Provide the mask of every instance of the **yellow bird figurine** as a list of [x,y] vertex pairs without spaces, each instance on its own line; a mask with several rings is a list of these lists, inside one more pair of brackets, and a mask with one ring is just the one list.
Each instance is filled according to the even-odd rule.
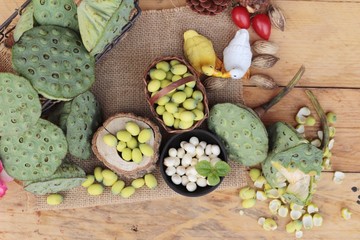
[[[208,76],[221,77],[225,77],[221,71],[218,70],[219,65],[221,68],[222,63],[217,57],[211,41],[206,37],[201,35],[194,30],[188,30],[184,32],[184,54],[189,63],[193,66],[195,70]],[[227,77],[231,76],[226,76]]]

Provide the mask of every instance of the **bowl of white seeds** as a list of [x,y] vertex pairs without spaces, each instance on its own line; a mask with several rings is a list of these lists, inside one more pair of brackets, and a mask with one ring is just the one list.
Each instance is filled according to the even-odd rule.
[[[216,189],[221,183],[225,174],[220,173],[231,170],[228,164],[227,166],[227,158],[225,148],[222,142],[213,134],[205,130],[200,129],[196,129],[191,131],[178,134],[171,137],[167,142],[163,148],[159,159],[161,173],[165,181],[170,188],[179,194],[190,197],[198,197],[209,193]],[[218,175],[216,168],[221,168]]]

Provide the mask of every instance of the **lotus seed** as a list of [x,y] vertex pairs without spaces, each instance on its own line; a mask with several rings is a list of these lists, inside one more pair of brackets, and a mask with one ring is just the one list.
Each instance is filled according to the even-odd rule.
[[146,174],[144,177],[145,183],[148,188],[153,189],[157,187],[157,181],[154,175],[152,174]]
[[87,189],[87,190],[89,194],[89,195],[96,196],[101,195],[103,193],[104,187],[100,184],[95,183],[95,184],[90,185]]
[[121,197],[126,198],[128,198],[132,196],[135,192],[135,188],[132,186],[127,186],[129,187],[124,187],[126,188],[122,189],[120,193]]
[[121,180],[116,181],[112,186],[111,189],[112,194],[117,195],[118,195],[125,186],[125,182]]
[[103,178],[102,172],[102,168],[100,167],[96,167],[94,170],[94,176],[97,182],[102,182]]
[[173,176],[176,172],[176,168],[172,166],[168,167],[167,167],[165,171],[166,175],[171,176]]
[[107,135],[104,135],[103,139],[104,143],[111,147],[113,147],[117,146],[118,141],[117,141],[116,137],[110,134],[105,134]]
[[132,136],[136,136],[139,135],[140,131],[140,127],[134,122],[130,121],[125,124],[125,128]]
[[182,181],[181,183],[184,187],[185,186],[189,183],[189,180],[187,176],[185,175],[181,177]]
[[87,175],[86,179],[82,184],[82,186],[87,188],[88,187],[94,183],[95,179],[96,178],[92,175]]
[[179,175],[175,173],[175,175],[174,173],[171,177],[172,182],[177,185],[181,184],[182,180],[180,175],[179,177]]
[[143,178],[139,178],[134,180],[133,180],[131,184],[135,189],[137,189],[143,187],[145,184],[145,180]]
[[169,156],[172,157],[176,157],[177,155],[177,150],[174,148],[170,148],[168,152]]
[[188,182],[186,185],[186,189],[190,192],[194,192],[197,188],[197,186],[195,182]]
[[59,194],[50,194],[47,198],[47,204],[50,205],[58,205],[62,203],[63,201],[63,196]]

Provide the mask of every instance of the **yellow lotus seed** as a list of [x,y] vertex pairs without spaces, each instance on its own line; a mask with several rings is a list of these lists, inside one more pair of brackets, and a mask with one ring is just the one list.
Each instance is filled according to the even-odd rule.
[[176,65],[181,63],[177,60],[171,60],[170,63],[171,67],[172,66]]
[[166,74],[166,78],[167,80],[171,80],[174,75],[173,74],[171,71],[168,71]]
[[104,187],[100,184],[97,183],[93,184],[87,188],[88,194],[94,196],[101,195],[103,193],[104,189]]
[[162,80],[166,78],[166,71],[164,71],[160,69],[157,69],[151,72],[150,73],[150,78],[154,80]]
[[194,122],[192,121],[184,121],[180,120],[179,124],[179,128],[184,130],[187,129],[191,128],[193,126]]
[[161,89],[166,87],[172,83],[170,80],[162,80],[161,83],[160,88],[161,86]]
[[175,64],[177,65],[172,65],[171,69],[170,70],[173,74],[178,75],[182,75],[186,73],[188,69],[187,68],[184,64]]
[[254,205],[255,207],[256,201],[255,199],[246,199],[242,201],[242,207],[245,208],[252,208]]
[[140,144],[139,147],[142,154],[149,157],[153,156],[154,152],[153,148],[149,145],[144,143],[142,144]]
[[132,150],[130,148],[127,148],[123,149],[123,150],[121,154],[122,159],[126,161],[130,161],[132,158]]
[[118,141],[117,141],[116,137],[110,134],[105,134],[107,135],[104,135],[103,139],[104,143],[111,147],[115,147],[116,146]]
[[195,116],[194,120],[197,121],[199,121],[203,119],[205,115],[204,115],[203,111],[201,111],[198,109],[193,109],[192,111],[195,115]]
[[116,182],[117,179],[119,177],[112,171],[108,169],[104,169],[102,172],[103,180],[109,179],[113,180],[114,178]]
[[252,181],[255,182],[261,174],[261,170],[259,169],[254,168],[250,170],[249,174]]
[[125,147],[126,149],[127,144],[125,142],[121,141],[119,141],[117,146],[116,147],[117,151],[122,152]]
[[152,93],[159,90],[161,86],[161,82],[158,80],[152,80],[148,83],[147,87],[148,91]]
[[193,88],[192,88],[186,86],[183,91],[185,92],[187,98],[190,98],[192,96],[193,92]]
[[177,118],[178,119],[180,120],[180,112],[177,112],[173,114],[173,115],[176,121]]
[[332,124],[336,122],[337,120],[336,114],[332,112],[328,112],[326,115],[328,123]]
[[111,188],[111,192],[115,195],[118,195],[125,186],[125,182],[121,180],[116,181],[114,184],[113,184]]
[[240,189],[239,193],[239,197],[244,200],[246,199],[250,199],[255,198],[255,190],[249,187],[245,187],[241,189]]
[[162,115],[165,111],[165,107],[160,105],[156,107],[156,112],[158,115]]
[[137,189],[143,187],[145,184],[145,180],[143,178],[139,178],[134,180],[133,180],[131,184],[135,189]]
[[165,125],[171,127],[173,126],[174,122],[174,118],[172,114],[166,111],[165,111],[162,116],[162,118],[164,122]]
[[123,188],[120,193],[121,197],[126,198],[128,198],[132,196],[135,192],[135,188],[133,186],[130,186]]
[[265,221],[263,225],[263,228],[268,231],[273,231],[277,229],[277,224],[273,219],[269,218],[268,218],[266,219],[265,220]]
[[143,157],[142,153],[139,148],[134,148],[132,151],[132,159],[135,163],[139,163],[142,162]]
[[116,179],[106,179],[104,178],[103,182],[102,182],[104,186],[110,187],[117,181],[117,177]]
[[163,72],[168,72],[170,69],[170,65],[169,63],[165,61],[160,61],[162,62],[158,62],[156,65],[156,68],[165,71]]
[[116,135],[118,140],[122,141],[127,142],[131,139],[132,136],[131,135],[128,131],[124,130],[119,130],[121,131],[118,131]]
[[188,72],[184,74],[183,73],[183,78],[190,76],[192,76],[194,75]]
[[196,108],[202,111],[204,111],[204,107],[205,109],[204,104],[203,102],[198,102],[197,107]]
[[341,211],[341,215],[343,219],[347,220],[351,219],[352,212],[347,208],[342,208]]
[[171,98],[172,101],[179,104],[183,103],[186,99],[186,93],[182,91],[180,91],[175,93],[174,93]]
[[196,108],[197,104],[197,101],[196,100],[192,98],[189,98],[185,100],[182,104],[184,108],[188,110],[192,110]]
[[126,143],[128,148],[133,149],[137,147],[138,146],[138,142],[136,138],[134,137],[133,137]]
[[170,113],[176,113],[178,110],[178,105],[176,103],[170,102],[168,103],[166,103],[165,106],[165,110]]
[[148,188],[153,189],[157,187],[157,181],[154,175],[152,174],[146,174],[144,177],[145,183]]
[[198,101],[202,101],[203,99],[203,95],[201,91],[197,90],[195,90],[192,95],[193,98]]
[[152,136],[152,134],[153,134],[151,129],[149,128],[145,128],[147,129],[142,129],[139,134],[138,137],[139,144],[140,143],[144,143],[150,140]]
[[100,167],[96,167],[94,170],[94,176],[97,182],[102,182],[103,178],[102,173],[102,168]]
[[308,116],[305,121],[305,125],[308,126],[314,126],[316,123],[316,119],[312,116]]
[[58,205],[62,203],[63,201],[63,196],[59,194],[49,194],[51,195],[47,196],[47,204],[50,205]]
[[95,179],[96,178],[92,175],[88,175],[87,174],[86,179],[82,184],[82,186],[87,188],[88,187],[94,183]]
[[172,82],[175,82],[183,78],[181,77],[183,76],[177,75],[173,75],[172,79],[171,77]]
[[179,129],[180,121],[180,119],[176,118],[174,121],[174,125],[173,126],[175,129]]
[[188,88],[189,87],[193,89],[196,85],[196,81],[191,81],[185,84]]
[[170,101],[170,97],[168,96],[164,96],[160,98],[159,98],[157,102],[156,103],[161,106],[163,106]]
[[195,118],[195,114],[193,112],[189,111],[184,111],[180,113],[180,120],[186,122],[190,122],[194,120]]
[[133,136],[137,136],[140,132],[140,127],[137,125],[138,124],[132,121],[130,121],[125,124],[125,129]]

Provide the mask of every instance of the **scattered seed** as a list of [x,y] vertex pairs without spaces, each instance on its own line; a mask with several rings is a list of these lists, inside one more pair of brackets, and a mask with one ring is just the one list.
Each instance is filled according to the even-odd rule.
[[354,192],[357,192],[358,190],[358,188],[354,186],[355,187],[353,187],[350,189]]
[[360,206],[360,200],[357,200],[357,204],[359,204]]

